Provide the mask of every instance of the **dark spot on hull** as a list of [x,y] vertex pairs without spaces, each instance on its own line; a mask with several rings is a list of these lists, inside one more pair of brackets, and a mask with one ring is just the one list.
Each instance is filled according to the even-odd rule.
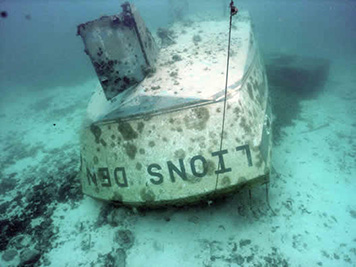
[[247,123],[245,117],[242,117],[240,123],[240,127],[243,128],[246,134],[251,134],[251,129]]
[[100,142],[105,148],[107,145],[107,144],[104,139],[103,140],[101,137]]
[[137,132],[133,129],[129,123],[125,122],[119,122],[118,126],[118,130],[121,134],[124,139],[125,140],[129,140],[136,139],[138,136]]
[[140,192],[140,196],[143,201],[148,202],[153,202],[155,200],[155,196],[153,192],[150,190],[146,188],[143,188]]
[[150,147],[154,147],[155,146],[155,142],[154,141],[150,141],[149,144]]
[[139,122],[137,128],[138,132],[141,133],[142,133],[144,127],[144,123],[143,122]]
[[215,174],[216,166],[215,162],[211,160],[207,160],[208,171],[207,173],[208,175],[212,175]]
[[231,183],[231,181],[229,177],[227,176],[225,176],[221,181],[221,185],[224,187],[229,186]]
[[95,142],[98,143],[100,142],[100,137],[102,133],[101,128],[96,125],[92,124],[90,127],[90,130],[93,134],[95,138]]
[[174,154],[175,157],[179,159],[184,159],[186,155],[185,151],[182,149],[178,149],[180,150],[176,150]]
[[254,100],[253,89],[250,83],[247,83],[247,91],[251,99]]
[[143,169],[142,168],[142,164],[138,162],[136,165],[136,169],[139,170]]
[[134,159],[136,155],[137,151],[137,149],[135,145],[131,144],[125,144],[124,146],[126,153],[129,157],[130,159]]
[[195,108],[190,111],[190,114],[185,116],[184,119],[185,125],[188,129],[203,130],[206,128],[206,124],[209,119],[209,112],[207,108],[201,107],[203,108]]

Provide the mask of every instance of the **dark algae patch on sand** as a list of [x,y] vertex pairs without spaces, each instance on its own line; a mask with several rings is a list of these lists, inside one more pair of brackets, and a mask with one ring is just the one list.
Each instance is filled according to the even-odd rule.
[[283,128],[289,126],[294,125],[293,120],[298,119],[301,111],[301,101],[314,98],[322,91],[329,74],[329,61],[325,59],[319,58],[302,57],[295,55],[288,55],[281,54],[277,55],[269,55],[266,57],[266,71],[268,79],[273,112],[276,117],[273,126],[274,143],[279,143],[283,137]]
[[[22,171],[8,175],[1,183],[7,191],[1,193],[12,199],[8,201],[1,200],[0,209],[0,251],[3,260],[11,261],[15,260],[19,261],[19,266],[39,266],[44,264],[45,258],[44,254],[53,249],[53,241],[58,237],[53,222],[53,216],[56,206],[60,203],[65,203],[74,208],[83,197],[76,169],[79,157],[70,145],[59,148],[45,150],[46,156],[34,167],[29,167]],[[17,253],[16,255],[11,251],[15,249]],[[24,149],[28,149],[25,145]]]
[[[4,251],[14,246],[20,251],[20,258],[25,267],[26,264],[34,264],[40,260],[42,254],[48,252],[52,246],[52,242],[55,238],[55,235],[52,216],[56,203],[72,201],[77,202],[83,197],[80,189],[79,182],[75,180],[77,173],[71,175],[67,175],[61,185],[54,182],[43,181],[22,193],[18,191],[13,203],[2,208],[8,212],[16,206],[20,208],[20,212],[5,219],[0,220],[0,251]],[[39,219],[43,222],[34,226],[31,224],[34,219]],[[29,247],[34,245],[34,250],[29,251]],[[23,242],[24,238],[29,241]]]

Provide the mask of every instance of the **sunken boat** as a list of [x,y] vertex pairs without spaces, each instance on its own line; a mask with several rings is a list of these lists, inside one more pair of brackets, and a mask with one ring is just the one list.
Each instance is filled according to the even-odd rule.
[[120,14],[105,16],[78,26],[78,34],[82,37],[86,53],[92,62],[100,82],[89,103],[81,134],[81,159],[80,176],[83,192],[94,198],[116,202],[131,206],[145,206],[180,205],[223,196],[245,187],[249,188],[269,182],[271,151],[271,113],[265,69],[252,29],[250,15],[246,12],[240,12],[232,18],[230,13],[230,39],[228,30],[229,20],[198,19],[177,21],[168,28],[159,28],[155,37],[151,34],[133,4],[124,3]]

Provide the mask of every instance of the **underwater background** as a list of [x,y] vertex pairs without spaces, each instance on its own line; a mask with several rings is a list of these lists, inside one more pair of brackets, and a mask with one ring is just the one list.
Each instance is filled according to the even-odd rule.
[[[114,206],[82,195],[78,178],[80,151],[79,134],[88,102],[98,83],[94,69],[84,50],[81,38],[76,35],[77,25],[107,15],[118,14],[124,1],[12,1],[0,0],[0,7],[0,157],[0,266],[356,266],[356,142],[356,1],[337,0],[263,1],[252,0],[234,1],[240,11],[247,10],[251,16],[254,32],[265,62],[274,117],[272,165],[269,199],[273,211],[267,206],[265,187],[254,188],[250,199],[248,190],[243,190],[226,199],[187,207],[152,210],[139,210]],[[226,20],[226,34],[228,34],[229,1],[215,0],[197,1],[151,0],[133,1],[152,34],[160,27],[168,27],[176,21],[199,16],[212,20]],[[176,2],[183,3],[184,8],[177,13]],[[310,65],[319,67],[318,75],[311,71]]]

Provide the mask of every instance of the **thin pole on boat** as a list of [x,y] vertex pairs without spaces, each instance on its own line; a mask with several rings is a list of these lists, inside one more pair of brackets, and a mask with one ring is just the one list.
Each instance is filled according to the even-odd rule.
[[[234,4],[233,0],[231,0],[229,7],[230,7],[230,14],[228,42],[227,60],[226,73],[226,77],[224,95],[224,100],[223,117],[221,133],[220,147],[219,151],[222,151],[223,142],[223,138],[225,122],[226,107],[227,99],[227,95],[228,75],[229,68],[230,48],[231,38],[232,18],[233,15],[237,14],[238,10],[234,5]],[[214,193],[216,192],[217,187],[220,173],[218,171],[216,179],[216,183]],[[218,170],[219,171],[220,169],[220,161],[219,159]]]

